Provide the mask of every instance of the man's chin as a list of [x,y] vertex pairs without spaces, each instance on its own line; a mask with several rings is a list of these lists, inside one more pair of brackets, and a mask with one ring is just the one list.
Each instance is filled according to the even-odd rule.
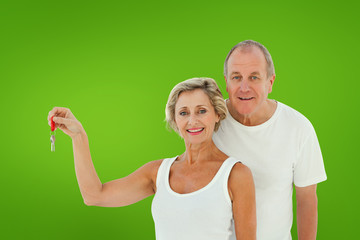
[[238,107],[240,106],[237,107],[232,109],[232,111],[230,111],[231,115],[233,115],[235,117],[247,117],[251,116],[254,112],[254,108],[244,107]]
[[255,108],[254,106],[250,106],[253,104],[244,103],[246,104],[238,104],[238,106],[235,106],[235,108],[236,112],[240,115],[250,115],[254,112]]

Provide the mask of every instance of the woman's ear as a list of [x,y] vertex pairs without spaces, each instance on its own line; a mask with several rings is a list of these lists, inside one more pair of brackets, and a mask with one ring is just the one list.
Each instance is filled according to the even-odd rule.
[[216,122],[217,124],[220,120],[220,114],[216,113],[217,117]]

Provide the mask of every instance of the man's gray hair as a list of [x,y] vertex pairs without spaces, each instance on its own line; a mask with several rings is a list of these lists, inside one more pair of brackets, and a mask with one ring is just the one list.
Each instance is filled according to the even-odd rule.
[[225,60],[224,67],[224,76],[227,76],[228,65],[228,61],[231,55],[235,50],[239,48],[241,50],[249,50],[253,47],[256,47],[260,49],[264,55],[265,58],[267,63],[267,77],[270,77],[274,75],[275,73],[275,71],[273,61],[271,56],[269,52],[266,48],[265,46],[264,46],[260,43],[253,40],[245,40],[235,45],[230,51],[227,56]]

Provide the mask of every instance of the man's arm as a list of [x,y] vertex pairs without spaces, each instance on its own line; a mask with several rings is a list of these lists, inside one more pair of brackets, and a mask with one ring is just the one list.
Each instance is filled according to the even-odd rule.
[[317,184],[304,187],[295,187],[296,191],[297,213],[297,218],[298,240],[316,240],[318,218],[317,207],[318,202],[317,197],[316,190]]

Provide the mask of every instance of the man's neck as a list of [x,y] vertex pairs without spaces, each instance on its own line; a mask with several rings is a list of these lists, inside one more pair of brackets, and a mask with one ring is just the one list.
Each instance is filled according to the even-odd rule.
[[243,114],[239,114],[236,110],[231,104],[229,100],[227,101],[227,105],[229,112],[234,119],[242,124],[246,126],[256,126],[262,124],[271,118],[275,112],[277,107],[277,102],[274,100],[267,99],[263,106],[253,113],[247,115]]

